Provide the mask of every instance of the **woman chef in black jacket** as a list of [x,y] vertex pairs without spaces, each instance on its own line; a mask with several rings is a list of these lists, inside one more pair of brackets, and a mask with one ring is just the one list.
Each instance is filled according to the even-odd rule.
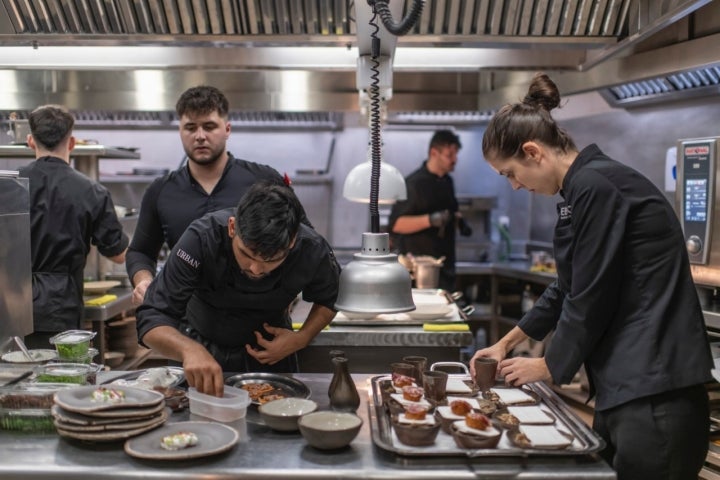
[[[221,396],[223,391],[223,372],[247,372],[262,371],[291,372],[297,370],[295,352],[305,347],[335,316],[334,304],[337,296],[340,268],[327,241],[311,228],[301,223],[303,208],[292,190],[285,186],[257,183],[243,196],[236,210],[226,209],[208,214],[192,223],[175,245],[164,267],[149,286],[143,303],[137,310],[138,337],[142,343],[173,360],[181,361],[189,384],[201,392]],[[305,301],[314,303],[300,331],[292,330],[287,308],[301,291]]]
[[[551,379],[557,384],[568,383],[584,363],[596,399],[593,427],[608,444],[602,455],[617,470],[619,479],[694,479],[701,468],[708,448],[709,426],[708,398],[704,383],[711,380],[712,360],[699,301],[691,275],[681,227],[670,204],[652,183],[636,171],[605,156],[595,144],[578,152],[573,142],[548,113],[561,102],[557,87],[545,74],[536,75],[523,102],[505,106],[493,117],[483,137],[483,155],[495,171],[506,177],[513,187],[551,196],[559,192],[564,200],[558,204],[554,243],[558,276],[514,329],[493,346],[480,350],[472,357],[493,357],[499,361],[498,372],[511,386]],[[513,347],[528,337],[541,340],[554,328],[554,335],[542,358],[504,358]]]

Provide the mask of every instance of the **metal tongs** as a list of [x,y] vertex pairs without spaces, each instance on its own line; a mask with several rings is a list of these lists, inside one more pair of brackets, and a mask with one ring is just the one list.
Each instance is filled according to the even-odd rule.
[[22,338],[18,336],[13,336],[13,339],[24,355],[30,362],[34,362],[35,360],[32,356],[24,343],[24,342]]

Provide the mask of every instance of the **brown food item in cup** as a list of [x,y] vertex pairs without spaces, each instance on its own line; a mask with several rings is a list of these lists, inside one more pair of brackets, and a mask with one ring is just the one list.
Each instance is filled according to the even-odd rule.
[[480,430],[484,430],[490,426],[490,420],[484,415],[479,413],[473,412],[469,412],[465,417],[465,422],[468,427]]
[[449,405],[452,413],[456,415],[464,416],[472,411],[472,407],[467,401],[461,400],[453,400]]
[[409,405],[405,407],[405,417],[409,420],[424,420],[426,416],[428,410],[426,407],[419,405]]
[[411,386],[414,382],[414,378],[405,375],[397,374],[393,374],[392,379],[393,385],[399,388],[407,386]]
[[419,402],[421,399],[424,392],[422,388],[413,386],[406,386],[402,388],[403,398],[406,400],[414,402]]

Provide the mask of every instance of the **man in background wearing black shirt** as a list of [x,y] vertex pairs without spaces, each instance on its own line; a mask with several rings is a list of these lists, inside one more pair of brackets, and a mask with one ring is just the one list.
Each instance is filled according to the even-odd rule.
[[144,298],[146,289],[155,275],[158,255],[165,242],[171,249],[192,221],[209,212],[236,206],[243,194],[255,183],[262,180],[281,185],[285,182],[283,177],[271,167],[235,158],[225,147],[230,134],[231,126],[228,120],[229,102],[222,92],[211,86],[196,86],[185,91],[175,105],[180,122],[180,136],[188,161],[178,169],[154,181],[143,195],[137,226],[128,250],[126,266],[128,275],[134,285],[133,304],[140,305]]

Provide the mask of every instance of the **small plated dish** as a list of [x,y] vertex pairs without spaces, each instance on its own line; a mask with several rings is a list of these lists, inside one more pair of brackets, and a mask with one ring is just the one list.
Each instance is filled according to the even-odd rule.
[[431,414],[426,417],[426,423],[406,423],[399,421],[399,416],[393,416],[391,420],[392,427],[399,441],[405,445],[414,446],[426,446],[434,444],[439,432],[441,428],[441,423],[435,419]]
[[26,357],[22,351],[14,351],[6,353],[2,355],[2,361],[10,363],[43,363],[57,358],[57,353],[55,350],[47,349],[33,349],[28,351],[33,359],[31,360]]
[[[59,390],[54,397],[55,404],[66,410],[87,415],[98,415],[102,412],[122,411],[133,409],[164,407],[164,395],[158,392],[130,387],[117,387],[113,386],[103,387],[93,385]],[[111,391],[121,398],[116,401],[104,401],[102,396],[97,396],[102,390]]]
[[298,421],[298,427],[304,439],[313,447],[324,450],[329,450],[343,448],[350,444],[355,438],[359,432],[363,424],[363,420],[353,413],[329,411],[317,411],[301,416]]
[[[168,424],[143,435],[127,440],[124,445],[125,452],[130,456],[143,459],[175,461],[216,455],[231,449],[239,442],[239,434],[234,428],[213,422],[186,421]],[[167,450],[161,447],[162,438],[181,432],[193,432],[197,437],[198,443],[192,447],[175,450]]]
[[521,425],[516,428],[508,431],[507,436],[511,443],[520,448],[524,448],[546,450],[557,450],[567,448],[571,446],[574,438],[571,434],[558,429],[553,425]]
[[462,420],[464,419],[464,416],[453,414],[449,406],[440,406],[436,408],[434,416],[436,420],[440,423],[442,431],[449,435],[453,434],[452,433],[452,426],[455,421]]
[[456,444],[459,448],[470,449],[478,449],[495,448],[498,444],[502,435],[502,431],[500,429],[490,425],[484,430],[480,430],[468,427],[463,419],[453,422],[451,429],[451,433]]
[[314,412],[318,407],[317,403],[309,399],[295,398],[291,397],[271,401],[259,406],[258,410],[262,418],[271,429],[281,431],[295,431],[299,430],[298,421],[301,416],[307,414]]

